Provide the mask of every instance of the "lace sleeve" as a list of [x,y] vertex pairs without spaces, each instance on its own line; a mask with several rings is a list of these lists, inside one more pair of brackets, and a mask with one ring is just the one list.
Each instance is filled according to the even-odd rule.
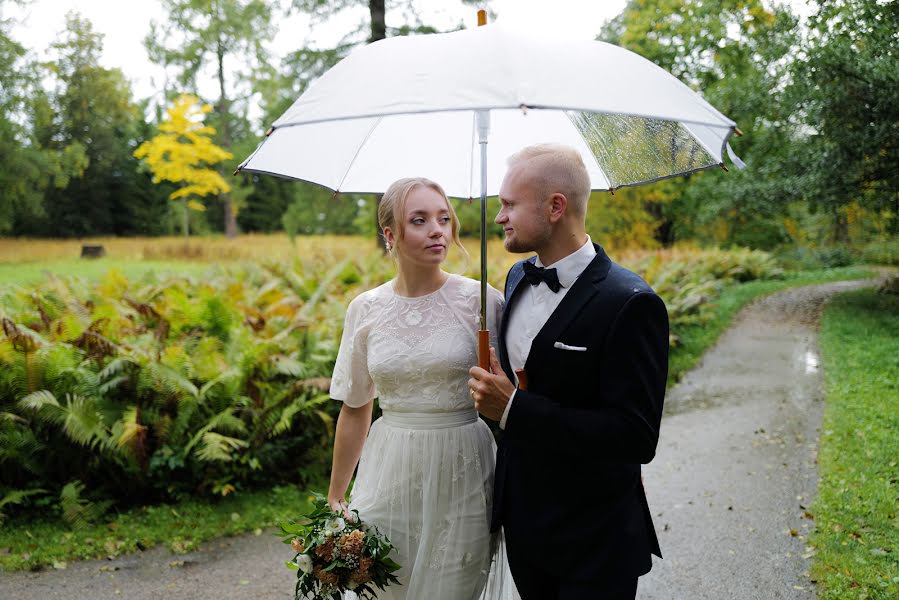
[[363,406],[375,398],[375,386],[368,369],[367,358],[367,335],[368,327],[364,326],[364,303],[361,296],[354,299],[348,307],[343,333],[331,381],[330,392],[331,398],[342,401],[348,406],[355,408]]

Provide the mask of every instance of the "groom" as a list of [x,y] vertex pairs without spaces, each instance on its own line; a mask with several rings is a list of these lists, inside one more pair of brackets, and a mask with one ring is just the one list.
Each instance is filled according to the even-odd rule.
[[651,570],[650,554],[661,555],[641,480],[641,465],[652,461],[657,446],[667,374],[668,322],[665,304],[639,276],[612,262],[600,246],[592,243],[585,230],[585,211],[592,184],[579,152],[565,146],[547,144],[527,147],[511,157],[500,191],[501,209],[494,221],[505,228],[505,249],[515,253],[534,252],[538,256],[516,263],[508,273],[505,289],[505,309],[499,333],[499,358],[491,348],[491,373],[473,366],[469,383],[478,411],[504,429],[498,450],[491,529],[504,528],[511,571],[523,600],[634,599],[638,577]]

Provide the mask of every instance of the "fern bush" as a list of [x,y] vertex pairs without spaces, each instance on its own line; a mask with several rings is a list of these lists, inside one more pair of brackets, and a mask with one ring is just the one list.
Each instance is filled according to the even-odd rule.
[[348,296],[389,277],[389,265],[343,263],[306,268],[303,264],[237,267],[200,279],[178,277],[132,282],[114,270],[97,284],[73,277],[50,277],[38,286],[8,288],[0,292],[0,314],[5,335],[0,340],[0,515],[50,503],[71,524],[95,519],[109,506],[176,498],[184,494],[224,495],[253,486],[318,479],[326,473],[337,406],[327,398],[327,389]]
[[666,303],[669,315],[672,346],[678,343],[677,331],[684,326],[704,323],[711,318],[715,301],[725,286],[760,279],[780,278],[784,273],[770,254],[759,250],[738,249],[726,250],[704,250],[682,251],[673,256],[662,253],[650,254],[627,265],[641,274]]

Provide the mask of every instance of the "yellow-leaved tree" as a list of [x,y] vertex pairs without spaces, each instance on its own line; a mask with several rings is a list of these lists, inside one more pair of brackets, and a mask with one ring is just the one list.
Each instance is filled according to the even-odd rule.
[[202,124],[206,115],[214,109],[209,105],[201,103],[198,97],[183,93],[167,111],[167,119],[159,125],[160,133],[142,144],[133,152],[136,158],[145,160],[153,174],[154,183],[168,181],[183,185],[168,197],[172,200],[181,200],[184,208],[183,231],[185,236],[189,236],[189,210],[205,211],[206,206],[193,197],[201,198],[208,195],[229,192],[230,187],[219,173],[208,167],[234,156],[213,143],[210,136],[216,133],[215,128]]

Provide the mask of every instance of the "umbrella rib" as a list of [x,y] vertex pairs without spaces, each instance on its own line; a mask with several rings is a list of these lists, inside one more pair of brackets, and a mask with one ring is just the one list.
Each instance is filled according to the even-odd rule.
[[345,171],[338,185],[334,190],[339,192],[343,185],[352,167],[359,155],[362,149],[370,139],[373,132],[383,118],[383,116],[377,117],[361,142],[358,146],[352,158],[348,163]]
[[453,112],[507,110],[521,110],[523,106],[529,110],[550,110],[588,112],[600,114],[633,116],[638,118],[695,124],[713,128],[732,129],[736,124],[725,116],[723,121],[717,118],[712,121],[706,120],[686,119],[675,116],[669,117],[662,117],[657,115],[617,110],[599,110],[587,107],[571,105],[567,106],[547,104],[518,104],[514,105],[504,104],[486,106],[450,107],[443,107],[425,110],[387,111],[350,115],[343,115],[339,114],[307,120],[298,120],[282,123],[278,123],[276,129],[281,129],[337,121],[387,117],[407,115],[428,114],[443,112]]

